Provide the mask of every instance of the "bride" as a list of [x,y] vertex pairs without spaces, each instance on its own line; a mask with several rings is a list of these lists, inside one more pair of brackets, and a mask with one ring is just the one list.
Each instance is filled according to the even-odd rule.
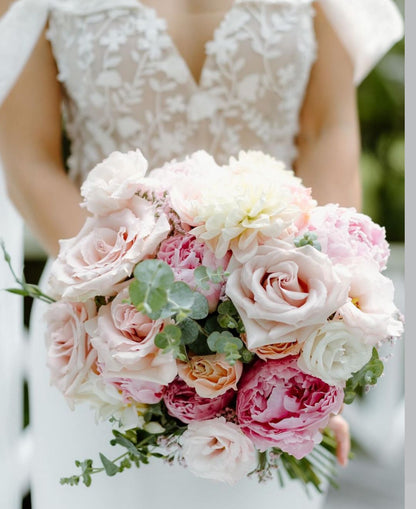
[[[0,141],[0,148],[9,196],[51,257],[57,255],[59,239],[75,236],[86,218],[80,206],[79,186],[91,168],[113,151],[140,148],[152,167],[202,148],[222,163],[241,149],[260,149],[284,161],[311,187],[318,202],[337,202],[342,205],[360,207],[359,140],[355,88],[379,58],[402,36],[402,19],[390,0],[141,0],[0,0]],[[91,409],[81,406],[71,412],[60,394],[49,385],[43,342],[42,305],[36,305],[32,319],[30,361],[31,424],[35,441],[31,484],[33,509],[114,508],[156,508],[165,503],[177,508],[248,507],[307,509],[322,508],[323,496],[307,497],[299,484],[292,482],[282,491],[274,481],[261,486],[249,479],[232,488],[193,477],[186,469],[155,463],[139,470],[126,471],[118,478],[97,477],[90,488],[59,486],[59,478],[74,473],[74,459],[96,458],[98,450],[113,458],[115,450],[106,444],[111,435],[109,423],[95,424]],[[331,423],[339,438],[338,458],[344,464],[349,446],[346,422],[340,416]],[[61,112],[71,148],[64,170],[61,137]]]

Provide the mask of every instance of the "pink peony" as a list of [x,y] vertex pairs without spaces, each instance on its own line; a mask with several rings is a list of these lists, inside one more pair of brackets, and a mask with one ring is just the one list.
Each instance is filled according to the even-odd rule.
[[321,435],[320,430],[326,427],[331,414],[337,414],[341,409],[344,394],[342,388],[328,385],[318,378],[302,373],[298,367],[296,358],[286,358],[280,360],[258,361],[252,366],[240,383],[237,399],[236,409],[240,427],[253,442],[259,450],[263,451],[270,447],[277,447],[299,459],[311,452],[315,445],[321,441]]
[[92,347],[89,337],[85,329],[85,322],[96,315],[96,307],[93,301],[83,303],[55,302],[50,305],[45,315],[47,327],[46,334],[47,362],[50,372],[51,384],[57,387],[71,403],[71,399],[75,398],[79,388],[86,379],[90,370],[95,368],[97,353]]
[[99,367],[104,378],[121,378],[134,379],[151,382],[162,385],[166,385],[174,379],[177,373],[176,362],[172,355],[163,353],[154,343],[155,336],[163,330],[165,322],[161,319],[154,321],[138,311],[134,306],[124,302],[128,297],[128,289],[126,286],[111,303],[101,307],[96,318],[88,322],[87,329],[91,337],[91,342],[97,351]]
[[327,254],[332,260],[342,263],[344,259],[356,256],[374,260],[381,271],[385,269],[389,255],[389,247],[385,237],[385,229],[372,221],[368,216],[358,212],[353,208],[346,208],[333,204],[328,204],[324,206],[319,206],[311,211],[308,223],[299,233],[300,236],[307,232],[314,232],[317,236],[323,252]]
[[218,304],[221,293],[223,287],[223,283],[214,284],[208,281],[209,289],[205,290],[197,286],[194,276],[194,270],[202,265],[206,267],[214,270],[220,267],[225,270],[228,264],[230,257],[229,253],[221,259],[217,259],[212,251],[203,243],[190,234],[184,235],[177,235],[170,237],[162,242],[158,252],[157,257],[170,265],[175,275],[175,279],[187,283],[191,288],[196,289],[207,298],[209,306],[210,312],[214,312]]
[[115,285],[130,277],[135,266],[138,262],[153,254],[161,241],[166,238],[170,230],[169,222],[164,214],[156,218],[154,206],[146,200],[136,197],[133,208],[120,211],[104,217],[94,218],[88,218],[80,233],[74,238],[60,241],[61,248],[58,256],[53,264],[49,281],[50,292],[53,296],[67,300],[85,300],[91,297],[100,296],[107,296],[113,294]]
[[226,293],[230,298],[241,316],[246,330],[246,343],[250,350],[270,344],[292,342],[296,340],[301,343],[307,336],[324,323],[337,309],[348,301],[349,277],[340,267],[334,267],[329,258],[311,246],[296,248],[287,243],[277,240],[270,240],[259,247],[251,260],[231,271],[226,287]]
[[166,388],[163,399],[170,415],[185,423],[189,423],[193,421],[201,421],[213,418],[223,410],[231,401],[236,393],[231,389],[224,394],[213,398],[205,398],[198,396],[194,388],[189,387],[181,378],[177,378]]
[[181,438],[183,447],[182,452],[187,466],[193,474],[201,478],[212,479],[230,484],[234,484],[255,469],[257,465],[257,455],[254,445],[236,424],[226,421],[224,417],[198,422],[191,422]]

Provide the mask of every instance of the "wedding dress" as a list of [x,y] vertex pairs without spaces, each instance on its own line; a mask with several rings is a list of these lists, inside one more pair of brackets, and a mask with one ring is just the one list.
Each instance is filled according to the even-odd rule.
[[[71,178],[80,184],[92,167],[114,150],[125,151],[137,147],[142,150],[151,168],[202,148],[213,154],[220,164],[241,149],[260,149],[291,165],[296,155],[294,140],[298,127],[298,115],[317,50],[313,23],[314,7],[312,0],[235,0],[206,47],[206,58],[198,84],[170,36],[166,22],[155,10],[135,0],[18,0],[0,21],[0,103],[11,88],[24,65],[41,30],[48,24],[47,34],[55,57],[64,96],[62,107],[65,128],[72,145],[68,165]],[[30,361],[31,422],[34,444],[31,486],[33,509],[158,508],[168,506],[182,509],[224,507],[252,508],[254,504],[264,508],[316,509],[322,506],[323,497],[315,495],[308,499],[299,483],[290,482],[283,491],[275,480],[262,485],[248,479],[233,487],[196,478],[181,466],[170,467],[157,460],[143,468],[126,471],[118,477],[96,476],[90,488],[60,486],[59,478],[75,473],[74,459],[97,458],[99,450],[109,457],[117,457],[117,450],[107,444],[111,436],[109,423],[95,424],[93,412],[85,405],[71,411],[58,391],[49,385],[48,371],[45,365],[44,334],[41,316],[46,307],[36,303],[32,317]],[[388,0],[321,0],[324,11],[353,59],[356,83],[360,82],[374,64],[402,34],[402,20],[395,6]]]

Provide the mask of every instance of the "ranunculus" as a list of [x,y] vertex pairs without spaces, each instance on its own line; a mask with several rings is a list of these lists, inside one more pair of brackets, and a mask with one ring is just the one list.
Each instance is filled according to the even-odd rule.
[[191,422],[182,436],[182,453],[188,468],[198,477],[216,480],[230,484],[234,484],[257,467],[257,455],[254,445],[236,424],[226,421],[224,417],[220,417],[200,422]]
[[132,208],[119,211],[104,217],[94,218],[88,218],[80,233],[74,238],[60,241],[60,252],[52,267],[49,282],[49,292],[52,296],[66,300],[86,300],[90,297],[111,295],[114,291],[114,286],[130,277],[136,264],[154,252],[161,241],[166,238],[170,230],[169,222],[164,214],[156,217],[153,205],[145,199],[135,197]]
[[123,153],[116,151],[112,153],[95,167],[89,173],[81,188],[81,194],[84,198],[84,205],[92,214],[101,215],[106,215],[117,210],[127,207],[130,200],[139,190],[147,170],[147,162],[140,150],[136,150]]
[[187,385],[194,388],[199,396],[206,398],[214,398],[225,393],[230,389],[237,390],[237,384],[243,371],[243,366],[241,362],[237,361],[234,365],[230,365],[225,359],[225,354],[208,355],[200,356],[195,355],[190,357],[189,362],[178,362],[178,375],[185,381]]
[[216,416],[229,404],[234,397],[235,393],[232,389],[220,396],[213,398],[205,398],[198,396],[194,388],[189,387],[181,378],[176,378],[166,389],[163,398],[169,414],[174,417],[185,423],[189,423],[193,421],[200,421],[210,419]]
[[301,235],[309,231],[316,234],[323,251],[334,261],[343,263],[345,259],[357,256],[373,260],[377,263],[379,270],[385,270],[389,254],[389,247],[385,237],[385,229],[372,221],[368,216],[358,212],[353,208],[344,208],[332,203],[323,206],[319,206],[312,210],[307,225],[298,233]]
[[254,256],[246,263],[232,270],[226,285],[226,292],[240,314],[246,330],[246,342],[250,350],[269,344],[292,342],[296,340],[301,343],[306,337],[323,324],[337,309],[348,301],[349,280],[348,274],[343,272],[340,267],[334,267],[328,257],[309,245],[298,248],[279,240],[270,240],[258,247]]
[[116,378],[108,379],[105,381],[115,386],[120,392],[123,397],[124,402],[128,405],[132,402],[135,402],[145,404],[155,404],[161,401],[165,386],[152,382],[145,381],[138,379]]
[[357,335],[341,321],[334,320],[327,323],[315,333],[308,337],[302,346],[302,352],[298,360],[298,366],[304,372],[319,378],[330,385],[335,385],[344,386],[345,382],[351,377],[351,375],[360,369],[370,360],[372,353],[372,347],[364,343],[361,335]]
[[403,324],[401,316],[394,303],[394,286],[391,280],[378,272],[377,264],[371,260],[351,259],[347,264],[351,274],[351,285],[349,293],[350,300],[340,308],[337,314],[354,334],[361,335],[365,344],[375,345],[388,339],[400,337],[403,332]]
[[307,455],[322,438],[320,430],[326,427],[331,414],[336,414],[340,411],[343,401],[343,388],[328,385],[320,379],[304,373],[299,370],[296,358],[288,358],[279,360],[257,361],[240,381],[236,407],[237,415],[240,426],[243,431],[253,442],[258,449],[263,451],[270,447],[277,447],[299,459]]
[[230,253],[228,253],[221,259],[216,258],[214,254],[206,245],[198,240],[192,234],[178,235],[170,237],[163,241],[160,246],[157,257],[167,263],[172,269],[175,275],[175,279],[187,283],[191,288],[196,289],[207,298],[210,312],[214,311],[218,304],[224,283],[215,284],[208,281],[209,289],[206,290],[197,286],[194,276],[194,270],[202,265],[206,267],[214,270],[220,267],[224,270],[227,266],[230,258]]
[[163,330],[165,323],[162,319],[154,321],[140,312],[132,305],[124,302],[128,297],[128,289],[126,286],[111,303],[101,307],[96,318],[88,322],[86,326],[90,334],[92,343],[98,354],[98,364],[104,378],[119,378],[136,379],[151,382],[162,385],[166,385],[174,379],[177,373],[176,362],[171,353],[164,353],[154,345],[154,337]]
[[46,332],[47,362],[50,372],[51,383],[63,393],[71,407],[80,387],[87,377],[89,372],[93,367],[97,358],[97,353],[92,347],[89,337],[85,329],[85,322],[96,315],[96,307],[94,301],[88,301],[84,303],[73,303],[60,301],[50,305],[45,315],[47,327]]
[[254,352],[258,357],[264,360],[273,359],[280,359],[289,356],[293,356],[298,355],[302,348],[302,344],[297,341],[292,342],[282,343],[277,343],[260,347],[255,349]]

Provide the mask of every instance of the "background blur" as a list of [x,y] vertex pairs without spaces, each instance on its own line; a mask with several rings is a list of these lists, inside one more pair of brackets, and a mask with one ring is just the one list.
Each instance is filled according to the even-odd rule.
[[[404,312],[404,193],[405,176],[404,169],[404,52],[405,44],[403,39],[388,53],[358,88],[358,98],[362,143],[362,157],[361,162],[363,193],[363,212],[367,214],[376,222],[385,226],[387,237],[392,249],[389,267],[386,275],[393,279],[396,289],[396,304]],[[400,402],[403,391],[403,342],[395,348],[392,359],[387,363],[385,376],[378,386],[356,405],[356,414],[348,407],[345,412],[350,419],[354,443],[355,459],[344,469],[340,469],[339,478],[340,490],[330,490],[325,509],[399,509],[404,507],[404,444],[403,440],[404,414]],[[27,230],[25,238],[25,274],[28,281],[36,283],[43,268],[45,260],[45,254]],[[357,422],[367,413],[369,426],[360,432]],[[25,305],[25,323],[28,324],[31,303],[27,301]],[[25,425],[29,422],[30,414],[26,396]],[[30,509],[30,494],[23,502],[24,509]],[[404,14],[404,0],[397,0],[399,7]],[[388,401],[383,397],[388,394]]]

